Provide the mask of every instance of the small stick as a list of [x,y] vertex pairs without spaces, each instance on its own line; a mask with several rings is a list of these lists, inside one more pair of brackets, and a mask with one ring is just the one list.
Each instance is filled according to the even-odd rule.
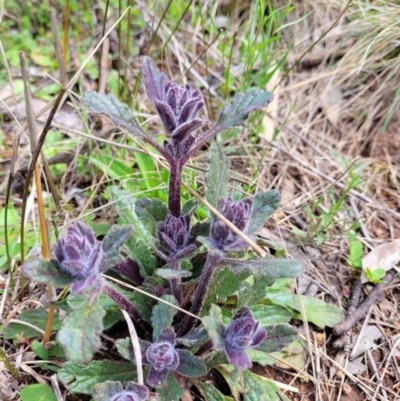
[[374,289],[370,293],[364,301],[364,302],[360,304],[353,314],[348,316],[344,321],[338,324],[333,327],[334,333],[338,336],[344,333],[350,329],[361,319],[365,316],[372,305],[377,301],[380,296],[389,286],[393,280],[397,272],[393,269],[388,272],[384,278],[382,283],[376,285]]

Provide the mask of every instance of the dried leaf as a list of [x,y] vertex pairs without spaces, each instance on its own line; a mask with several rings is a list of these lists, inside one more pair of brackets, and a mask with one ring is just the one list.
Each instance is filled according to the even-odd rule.
[[396,266],[400,261],[400,238],[389,243],[384,244],[380,245],[375,248],[367,255],[362,259],[362,264],[363,270],[361,278],[362,282],[364,283],[369,281],[365,273],[365,269],[369,269],[370,271],[374,271],[378,269],[382,269],[388,271]]
[[324,87],[326,88],[323,92],[320,97],[321,102],[321,106],[326,116],[332,125],[336,127],[339,121],[341,108],[343,101],[342,92],[340,87],[331,87],[329,80]]

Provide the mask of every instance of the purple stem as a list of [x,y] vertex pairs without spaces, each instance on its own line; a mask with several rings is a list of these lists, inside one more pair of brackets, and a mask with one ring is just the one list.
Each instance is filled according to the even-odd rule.
[[176,217],[180,217],[181,213],[181,188],[183,165],[185,164],[181,161],[178,161],[169,159],[170,168],[169,187],[169,195],[168,204],[169,210],[172,215]]
[[122,309],[126,311],[143,330],[150,332],[150,328],[145,321],[143,321],[138,311],[128,298],[127,298],[117,290],[107,283],[103,283],[102,292],[110,298]]
[[[179,306],[182,307],[183,305],[183,296],[181,283],[181,279],[179,278],[171,278],[170,281],[170,286],[172,295],[175,297],[178,302]],[[176,270],[180,270],[180,262],[177,263],[172,265],[171,264],[171,269]]]
[[[219,266],[223,256],[223,254],[209,253],[204,267],[198,282],[194,295],[194,300],[190,312],[195,315],[199,315],[206,299],[208,288],[215,271],[215,269]],[[189,317],[181,333],[178,333],[179,335],[186,334],[193,326],[195,322],[195,318],[189,316]]]

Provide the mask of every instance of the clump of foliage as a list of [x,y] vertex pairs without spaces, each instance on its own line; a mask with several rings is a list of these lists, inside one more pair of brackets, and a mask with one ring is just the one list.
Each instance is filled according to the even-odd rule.
[[[68,309],[57,338],[69,360],[59,372],[59,377],[73,391],[91,394],[95,401],[146,400],[156,398],[164,401],[179,400],[186,388],[196,388],[205,400],[223,400],[224,396],[218,389],[204,379],[213,368],[223,373],[233,393],[253,389],[258,400],[271,383],[249,371],[254,361],[260,361],[269,353],[279,350],[296,338],[296,330],[286,323],[262,327],[252,310],[265,300],[267,288],[280,278],[297,276],[302,268],[297,262],[273,257],[259,258],[250,255],[247,243],[232,226],[251,238],[279,205],[279,195],[275,190],[257,194],[252,198],[240,199],[238,193],[228,191],[229,166],[216,143],[211,146],[206,198],[219,212],[221,218],[210,213],[207,221],[195,222],[197,203],[192,200],[181,206],[181,185],[184,166],[192,156],[219,132],[243,124],[250,113],[267,105],[274,98],[270,93],[257,89],[237,94],[223,107],[216,125],[196,116],[205,104],[200,91],[170,82],[148,57],[143,57],[141,66],[145,90],[165,129],[167,138],[162,145],[142,130],[129,108],[112,96],[86,92],[82,101],[95,113],[102,113],[149,144],[164,157],[170,168],[168,206],[158,199],[136,198],[115,187],[108,188],[107,194],[126,224],[113,227],[100,243],[91,228],[82,222],[72,224],[54,245],[52,260],[37,259],[23,265],[23,273],[32,279],[60,287],[71,286],[67,299]],[[130,337],[117,339],[117,349],[129,363],[102,360],[90,361],[101,345],[100,334],[122,317],[106,299],[111,300],[130,315],[138,332],[141,358],[146,375],[145,384],[139,381],[133,366],[138,360]],[[101,274],[107,272],[142,291],[129,291],[112,283]],[[89,371],[94,373],[89,385],[81,384]],[[196,129],[211,125],[204,133],[195,134]]]

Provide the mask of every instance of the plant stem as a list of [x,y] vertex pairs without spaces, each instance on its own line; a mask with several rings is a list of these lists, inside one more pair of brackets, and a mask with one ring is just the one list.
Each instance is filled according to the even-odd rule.
[[[209,253],[194,294],[194,300],[190,312],[194,315],[199,315],[206,299],[208,288],[215,271],[223,257],[222,254],[213,253]],[[192,327],[194,323],[194,318],[190,315],[187,322],[184,326],[184,328],[180,335],[186,334]]]
[[[181,283],[181,279],[179,278],[171,278],[170,283],[171,292],[172,294],[178,302],[179,306],[182,307],[183,305],[183,296]],[[177,263],[172,265],[171,264],[171,269],[176,270],[180,270],[180,262]]]
[[168,204],[169,210],[172,215],[176,217],[180,217],[181,211],[181,188],[182,178],[183,164],[181,161],[169,160],[170,166],[169,189],[169,195]]
[[146,322],[142,320],[140,314],[136,308],[131,302],[131,301],[118,291],[106,282],[103,282],[102,292],[114,301],[118,305],[129,314],[142,329],[149,332],[151,331]]

